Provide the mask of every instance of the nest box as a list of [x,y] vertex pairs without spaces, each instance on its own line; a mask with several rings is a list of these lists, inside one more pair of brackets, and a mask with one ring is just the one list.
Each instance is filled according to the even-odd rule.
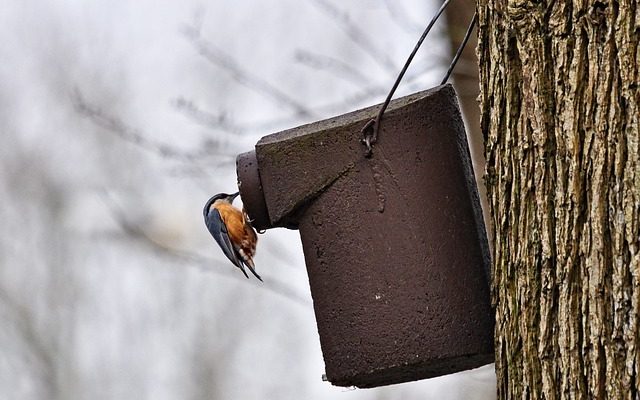
[[378,139],[371,158],[365,158],[360,131],[364,124],[376,115],[376,106],[263,137],[253,151],[237,156],[237,170],[242,201],[257,230],[279,227],[298,229],[301,236],[327,377],[333,385],[371,387],[427,378],[473,368],[493,362],[493,317],[488,286],[489,252],[464,127],[455,93],[451,85],[442,86],[394,100],[384,114]]

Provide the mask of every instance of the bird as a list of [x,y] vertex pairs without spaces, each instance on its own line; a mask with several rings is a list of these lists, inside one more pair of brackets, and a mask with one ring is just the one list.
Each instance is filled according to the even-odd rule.
[[234,265],[240,269],[247,278],[249,278],[244,266],[246,266],[256,278],[262,282],[262,278],[256,273],[253,258],[255,256],[257,240],[257,235],[244,208],[242,211],[232,205],[233,201],[239,195],[239,191],[233,194],[219,193],[210,198],[206,203],[203,212],[205,223],[209,231],[220,247],[226,256]]

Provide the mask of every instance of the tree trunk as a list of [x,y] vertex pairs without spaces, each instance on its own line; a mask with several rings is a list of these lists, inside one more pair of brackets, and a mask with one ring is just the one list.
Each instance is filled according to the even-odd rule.
[[632,399],[640,397],[640,368],[638,319],[640,308],[640,203],[639,118],[640,8],[634,0],[559,1],[555,2],[479,0],[479,56],[481,91],[481,128],[485,136],[487,164],[486,181],[494,232],[493,297],[496,308],[496,366],[499,398],[536,399]]

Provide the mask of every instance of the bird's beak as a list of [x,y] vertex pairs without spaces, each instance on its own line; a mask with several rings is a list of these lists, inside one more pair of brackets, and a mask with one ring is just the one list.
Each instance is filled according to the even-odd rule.
[[232,203],[235,199],[235,198],[239,196],[240,192],[239,191],[233,194],[229,195],[229,202]]

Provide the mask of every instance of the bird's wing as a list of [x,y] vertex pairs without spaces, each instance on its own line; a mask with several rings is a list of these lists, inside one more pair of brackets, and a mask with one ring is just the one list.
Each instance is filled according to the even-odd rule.
[[248,277],[243,264],[238,258],[229,238],[227,229],[217,209],[213,208],[208,212],[208,218],[204,218],[209,231],[223,251],[227,258],[242,271],[247,278]]

